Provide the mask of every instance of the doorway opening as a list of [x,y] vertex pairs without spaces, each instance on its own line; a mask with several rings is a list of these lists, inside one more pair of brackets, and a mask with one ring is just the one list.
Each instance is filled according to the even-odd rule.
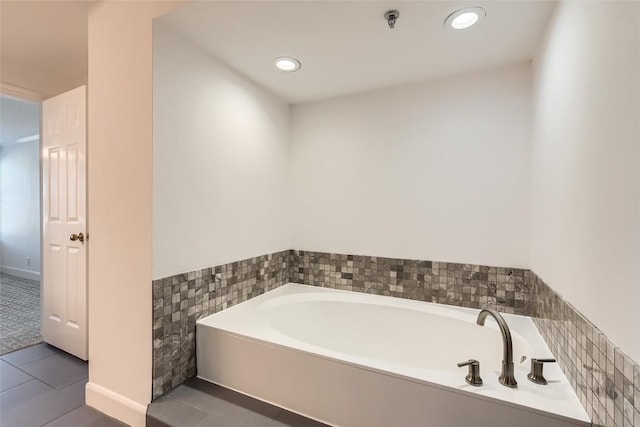
[[40,155],[40,103],[21,99],[6,95],[0,95],[0,355],[41,342],[40,327],[41,293],[41,204]]

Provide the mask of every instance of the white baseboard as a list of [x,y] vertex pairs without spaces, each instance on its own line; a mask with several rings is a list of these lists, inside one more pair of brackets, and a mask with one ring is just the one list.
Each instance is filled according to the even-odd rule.
[[106,388],[91,382],[87,382],[85,390],[86,394],[86,404],[132,427],[144,427],[146,423],[146,415],[147,405],[144,405],[125,397]]
[[41,276],[40,272],[28,270],[21,269],[7,266],[0,266],[0,271],[3,273],[15,276],[32,280],[40,281]]

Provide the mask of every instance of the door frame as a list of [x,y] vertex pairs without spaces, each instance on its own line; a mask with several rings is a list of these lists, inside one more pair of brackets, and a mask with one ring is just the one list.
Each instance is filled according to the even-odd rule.
[[[43,184],[43,163],[42,150],[43,144],[42,140],[43,130],[43,119],[42,104],[44,100],[50,97],[40,92],[0,81],[0,95],[24,101],[35,102],[40,106],[39,131],[40,136],[38,145],[39,159],[39,186],[38,196],[40,204],[39,221],[39,241],[41,265],[40,266],[40,294],[41,298],[39,310],[42,315],[43,309],[43,284],[44,280],[43,269],[43,237],[44,227]],[[89,286],[88,275],[87,273],[86,284],[86,291],[87,295],[86,308],[87,316],[86,320],[88,329],[89,309],[88,298]],[[87,208],[86,215],[85,226],[88,231],[89,213]],[[89,262],[89,252],[87,249],[86,256],[86,261],[87,267]],[[86,146],[86,151],[88,151],[88,135],[87,133]],[[85,189],[86,196],[88,199],[88,185]],[[87,335],[87,357],[89,343]],[[88,161],[85,167],[88,175]]]
[[44,99],[44,95],[36,91],[29,89],[2,82],[0,82],[0,95],[13,97],[22,100],[33,101],[41,104]]

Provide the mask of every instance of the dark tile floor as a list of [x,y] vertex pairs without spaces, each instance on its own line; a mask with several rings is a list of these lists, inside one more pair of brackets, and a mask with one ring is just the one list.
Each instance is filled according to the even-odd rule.
[[0,426],[5,427],[78,427],[82,426],[101,427],[116,427],[122,424],[85,405],[85,387],[87,380],[87,363],[49,345],[43,343],[0,356]]
[[194,427],[326,427],[326,425],[230,390],[195,378],[178,387],[149,406],[147,414],[147,427],[165,427],[169,426]]

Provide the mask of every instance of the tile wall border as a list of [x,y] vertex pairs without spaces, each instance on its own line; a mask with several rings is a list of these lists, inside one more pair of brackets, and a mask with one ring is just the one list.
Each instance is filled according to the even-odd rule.
[[580,401],[590,417],[594,426],[604,426],[627,427],[640,426],[640,365],[612,343],[606,335],[533,272],[531,272],[532,291],[535,297],[533,319],[537,327],[575,391]]
[[252,298],[287,283],[289,250],[275,253],[159,279],[152,281],[153,297],[153,338],[152,395],[154,400],[196,374],[195,321],[201,318]]

